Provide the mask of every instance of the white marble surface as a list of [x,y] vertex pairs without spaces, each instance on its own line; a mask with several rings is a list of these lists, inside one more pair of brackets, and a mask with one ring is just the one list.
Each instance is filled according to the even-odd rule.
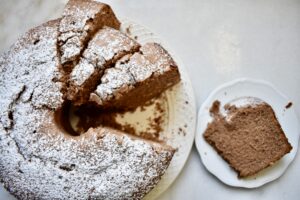
[[[293,102],[299,118],[300,114],[300,0],[229,0],[225,1],[217,0],[154,0],[148,1],[126,0],[103,0],[112,6],[118,16],[124,16],[148,27],[163,38],[181,58],[187,67],[195,90],[198,108],[212,90],[220,84],[241,77],[247,77],[266,80],[272,83],[287,96]],[[297,155],[294,161],[283,176],[279,179],[262,187],[252,190],[233,188],[225,185],[205,170],[194,147],[184,169],[176,181],[159,199],[163,200],[200,199],[236,199],[240,200],[261,199],[277,200],[282,199],[293,200],[299,199],[300,193],[299,187],[300,173],[300,154]],[[0,22],[1,32],[0,37],[1,51],[7,48],[17,36],[31,26],[37,25],[47,19],[55,17],[61,11],[62,5],[60,1],[48,0],[0,0]],[[36,6],[42,6],[38,12],[31,11]],[[5,34],[11,34],[8,40]]]

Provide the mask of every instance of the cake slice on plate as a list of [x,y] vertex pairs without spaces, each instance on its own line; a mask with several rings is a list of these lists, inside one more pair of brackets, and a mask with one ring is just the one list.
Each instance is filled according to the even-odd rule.
[[292,148],[281,127],[271,106],[264,102],[237,107],[234,105],[225,105],[226,116],[223,116],[220,112],[220,101],[215,101],[210,110],[211,114],[213,117],[213,121],[209,123],[205,132],[204,133],[204,138],[233,169],[238,173],[238,177],[242,178],[257,174],[260,171],[272,165],[286,154],[290,152]]

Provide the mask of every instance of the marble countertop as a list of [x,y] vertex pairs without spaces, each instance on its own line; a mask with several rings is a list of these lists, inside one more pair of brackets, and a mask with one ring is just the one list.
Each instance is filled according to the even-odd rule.
[[[103,0],[111,5],[119,17],[125,17],[144,25],[162,37],[181,58],[186,66],[195,91],[198,108],[212,90],[222,83],[241,77],[247,77],[266,80],[272,83],[292,101],[296,109],[299,119],[300,113],[300,0],[254,0],[250,1],[244,0],[163,0],[140,1],[128,0]],[[299,187],[300,173],[300,155],[299,153],[284,175],[275,181],[256,189],[243,189],[230,187],[223,184],[205,169],[194,146],[189,159],[178,178],[164,194],[158,200],[205,199],[236,199],[240,200],[259,199],[270,199],[274,200],[285,199],[290,200],[299,199],[300,193]],[[24,31],[48,19],[55,18],[61,13],[64,1],[42,0],[32,0],[28,1],[22,0],[0,0],[0,41],[1,45],[0,49],[1,53]]]

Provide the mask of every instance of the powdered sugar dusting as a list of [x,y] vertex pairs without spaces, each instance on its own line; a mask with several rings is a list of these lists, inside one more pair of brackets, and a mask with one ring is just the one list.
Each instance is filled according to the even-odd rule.
[[0,90],[1,94],[0,105],[1,109],[0,122],[0,180],[9,191],[20,199],[130,199],[140,199],[154,187],[164,173],[174,153],[172,149],[153,143],[131,138],[119,132],[105,128],[90,129],[87,133],[79,137],[72,137],[64,133],[54,121],[54,110],[62,106],[62,96],[60,92],[61,87],[58,57],[56,46],[58,31],[59,19],[44,24],[30,31],[17,41],[8,53],[2,56],[0,60]]
[[108,27],[104,27],[97,32],[94,37],[89,43],[87,48],[85,50],[79,64],[74,68],[71,74],[71,79],[75,84],[79,86],[83,84],[93,74],[95,70],[99,71],[103,70],[122,56],[128,53],[134,52],[138,50],[139,44],[119,31]]
[[[95,92],[99,97],[98,103],[101,103],[117,97],[116,95],[122,95],[122,92],[124,92],[135,87],[135,85],[149,78],[153,75],[158,76],[172,69],[171,68],[177,66],[169,54],[158,44],[154,43],[148,43],[141,47],[140,52],[135,53],[131,56],[126,56],[122,59],[118,61],[114,67],[107,69],[101,79],[101,84],[97,88]],[[121,77],[123,78],[116,78]]]
[[[51,199],[68,199],[73,198],[86,199],[90,198],[105,199],[139,199],[153,187],[158,182],[159,178],[165,170],[173,152],[161,149],[160,146],[155,144],[151,145],[142,141],[134,140],[122,134],[112,134],[114,131],[105,128],[91,129],[81,137],[73,139],[63,135],[53,122],[53,117],[50,111],[40,110],[33,109],[29,103],[20,103],[17,108],[16,123],[13,131],[9,131],[10,137],[1,134],[0,148],[1,156],[0,161],[1,177],[7,178],[6,173],[13,173],[17,179],[12,182],[8,182],[11,189],[15,190],[17,195],[23,199],[25,198],[24,194],[33,196],[27,196],[27,198]],[[24,134],[24,124],[30,125],[31,129],[26,129]],[[6,153],[6,148],[11,149],[17,149],[13,152]],[[10,140],[10,147],[4,146]],[[23,120],[26,114],[28,120]],[[16,159],[11,157],[16,154]],[[6,137],[5,141],[1,137]]]
[[109,27],[104,27],[98,31],[94,38],[90,41],[89,46],[89,50],[84,53],[84,57],[88,58],[89,59],[94,59],[95,56],[99,56],[103,57],[106,61],[111,61],[117,59],[119,59],[121,54],[124,54],[125,52],[129,53],[138,49],[139,48],[139,44],[124,34],[119,31]]
[[78,65],[76,65],[71,74],[71,78],[70,78],[76,85],[80,86],[93,74],[95,70],[94,66],[85,59],[81,59],[81,60]]
[[[56,52],[56,42],[57,32],[55,27],[51,27],[59,21],[53,21],[48,23],[50,25],[38,29],[34,29],[26,34],[16,42],[16,43],[10,50],[6,58],[6,62],[1,66],[0,83],[0,89],[1,97],[0,101],[1,107],[0,122],[3,124],[4,128],[10,128],[10,123],[13,117],[10,113],[14,113],[14,107],[17,102],[21,100],[25,101],[31,99],[34,106],[41,107],[45,106],[54,109],[60,106],[62,100],[59,91],[60,83],[51,81],[59,78],[59,74],[57,68],[58,62]],[[41,39],[41,35],[48,40]]]
[[[121,88],[125,91],[127,90],[134,85],[135,81],[134,78],[130,72],[125,68],[111,68],[103,75],[101,79],[101,83],[97,88],[96,93],[104,100],[113,98],[113,90],[117,90]],[[119,77],[121,78],[116,78]]]
[[81,51],[84,47],[84,43],[88,36],[89,25],[88,22],[89,19],[94,19],[96,14],[101,11],[101,6],[99,10],[97,9],[100,7],[96,7],[91,3],[84,1],[80,2],[75,0],[71,0],[65,7],[63,15],[59,28],[60,34],[58,39],[60,47],[61,53],[61,59],[62,63],[72,61],[79,55]]
[[113,27],[118,29],[120,24],[114,15],[114,14],[108,5],[98,2],[91,0],[70,0],[66,6],[63,15],[59,28],[60,33],[58,38],[61,56],[61,60],[62,64],[64,64],[71,61],[75,61],[80,55],[82,51],[85,47],[85,45],[97,30],[105,25]]

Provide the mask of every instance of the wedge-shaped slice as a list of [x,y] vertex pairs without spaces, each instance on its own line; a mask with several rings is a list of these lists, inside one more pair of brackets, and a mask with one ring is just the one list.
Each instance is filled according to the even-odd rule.
[[204,135],[205,140],[223,157],[238,174],[241,178],[253,175],[265,168],[272,165],[286,154],[290,152],[292,148],[285,135],[279,123],[271,106],[264,102],[252,105],[248,105],[241,107],[237,107],[233,105],[228,105],[224,107],[228,114],[227,116],[223,116],[220,112],[220,101],[215,101],[210,111],[214,119],[211,123],[209,123]]
[[68,99],[72,101],[77,105],[85,103],[88,99],[91,92],[95,90],[103,73],[105,69],[109,67],[119,59],[125,55],[136,52],[140,48],[139,44],[124,34],[117,30],[108,27],[104,27],[97,32],[94,38],[90,41],[88,46],[85,50],[80,60],[78,65],[75,66],[70,75],[69,83],[67,89],[66,94]]
[[135,108],[150,99],[159,95],[168,88],[174,85],[180,81],[180,76],[177,65],[165,49],[163,49],[158,43],[148,43],[140,48],[140,52],[135,53],[132,55],[128,55],[124,57],[116,63],[115,67],[107,69],[101,79],[101,83],[97,88],[90,96],[90,100],[106,108],[129,110]]
[[76,64],[81,53],[84,49],[87,43],[97,31],[104,26],[108,26],[116,29],[120,29],[120,23],[113,12],[109,5],[95,1],[91,0],[70,0],[67,4],[64,10],[62,19],[59,26],[59,31],[58,44],[60,51],[61,57],[61,61],[65,70],[69,70]]

